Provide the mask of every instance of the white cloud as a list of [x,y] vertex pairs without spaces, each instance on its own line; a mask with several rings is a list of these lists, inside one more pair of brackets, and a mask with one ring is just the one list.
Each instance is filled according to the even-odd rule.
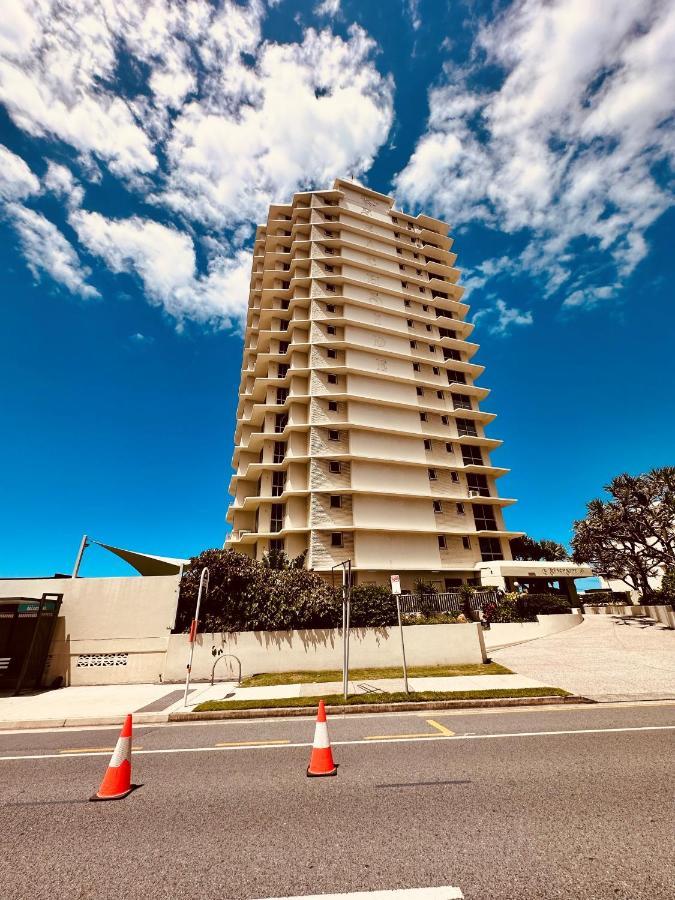
[[[193,316],[201,321],[238,322],[246,305],[249,273],[244,271],[249,255],[241,249],[272,200],[287,199],[299,188],[329,184],[337,174],[365,172],[388,133],[392,119],[393,82],[379,73],[372,60],[378,48],[363,29],[353,25],[346,38],[309,28],[300,42],[280,44],[262,38],[262,22],[267,8],[262,0],[178,3],[167,0],[26,0],[7,6],[0,23],[0,97],[15,124],[30,135],[63,142],[76,152],[78,180],[67,167],[50,161],[44,181],[46,189],[61,199],[82,243],[116,272],[132,272],[143,281],[148,298],[179,319]],[[178,220],[174,229],[145,218],[114,219],[81,209],[86,182],[100,181],[107,171],[142,200],[170,210]],[[207,271],[202,273],[192,239],[197,234],[208,259]],[[340,10],[337,0],[321,4],[331,16]]]
[[533,314],[529,311],[524,312],[514,307],[509,307],[502,299],[496,299],[493,306],[483,308],[474,314],[472,320],[474,324],[481,320],[485,320],[489,332],[494,335],[501,336],[507,335],[513,327],[533,325],[534,319]]
[[316,6],[314,11],[319,16],[333,17],[337,16],[340,11],[341,0],[321,0]]
[[[571,306],[610,298],[647,252],[645,233],[672,201],[653,175],[654,168],[664,161],[675,162],[675,134],[670,114],[675,93],[675,7],[664,0],[607,0],[599,5],[582,0],[517,0],[501,16],[483,27],[477,44],[483,55],[466,71],[447,65],[445,83],[429,91],[429,125],[404,170],[397,176],[397,192],[401,201],[428,206],[457,225],[479,220],[508,232],[529,231],[530,243],[518,262],[521,270],[544,279],[549,295],[564,288]],[[596,265],[612,264],[607,284],[588,287],[577,267],[579,239],[596,255]],[[505,75],[495,90],[470,88],[483,65],[498,66]]]
[[37,279],[42,272],[85,299],[99,296],[99,292],[86,282],[91,270],[82,265],[76,251],[59,229],[43,215],[13,202],[7,208],[10,218],[18,233],[24,255],[31,271]]
[[7,201],[20,200],[38,193],[40,189],[40,182],[22,158],[14,154],[5,146],[0,144],[0,200]]
[[55,195],[65,200],[67,205],[76,207],[81,205],[84,195],[84,191],[74,178],[71,171],[67,167],[48,160],[48,167],[43,180],[45,187]]
[[[375,46],[362,29],[353,26],[346,41],[330,32],[307,30],[302,44],[262,44],[254,76],[249,79],[229,78],[222,91],[216,91],[206,100],[187,104],[175,123],[167,146],[169,169],[165,189],[153,198],[189,218],[215,226],[229,226],[263,217],[270,201],[286,199],[301,186],[330,183],[337,174],[365,172],[388,133],[392,118],[392,86],[368,60]],[[237,93],[249,90],[251,103],[239,107],[228,93],[228,87]]]
[[420,0],[405,0],[408,15],[412,26],[414,30],[418,30],[421,27],[422,21],[419,11]]
[[219,327],[237,325],[244,319],[248,303],[251,257],[248,251],[239,250],[229,259],[221,257],[214,259],[205,275],[198,274],[196,255],[192,239],[189,235],[151,220],[135,217],[117,220],[106,218],[99,213],[80,210],[71,213],[69,220],[81,243],[93,254],[101,258],[114,273],[132,273],[141,279],[147,299],[160,306],[180,323],[187,318]]

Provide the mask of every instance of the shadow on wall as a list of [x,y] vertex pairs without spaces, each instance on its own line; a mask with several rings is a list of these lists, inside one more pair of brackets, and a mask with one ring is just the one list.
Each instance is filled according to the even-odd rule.
[[[261,649],[289,649],[299,640],[305,650],[321,647],[328,649],[336,649],[342,645],[342,629],[303,629],[294,631],[261,631],[239,632],[199,633],[196,639],[197,646],[203,646],[205,637],[207,643],[213,642],[215,646],[228,653],[236,648],[250,636],[258,643]],[[350,639],[357,641],[362,641],[373,638],[378,646],[392,640],[393,629],[384,627],[370,628],[350,628]]]

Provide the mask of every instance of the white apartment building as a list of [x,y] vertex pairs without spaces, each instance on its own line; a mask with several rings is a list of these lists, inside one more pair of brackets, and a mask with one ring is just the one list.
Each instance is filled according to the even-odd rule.
[[492,464],[490,454],[501,442],[485,432],[495,415],[480,408],[489,391],[480,382],[484,367],[474,361],[479,347],[471,339],[474,326],[468,322],[447,224],[423,214],[415,217],[394,209],[392,199],[352,181],[336,179],[333,189],[295,194],[290,203],[271,205],[267,222],[256,230],[230,490],[233,499],[226,518],[233,525],[225,544],[258,559],[273,547],[293,557],[307,550],[306,566],[329,576],[333,565],[351,559],[356,583],[388,584],[390,574],[399,573],[404,591],[421,578],[444,590],[465,582],[507,585],[500,568],[511,559],[503,508],[516,501],[498,496],[498,480],[507,470]]

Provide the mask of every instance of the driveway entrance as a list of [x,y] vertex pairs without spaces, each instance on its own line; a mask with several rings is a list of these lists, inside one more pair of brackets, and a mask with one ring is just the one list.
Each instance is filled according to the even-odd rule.
[[492,652],[491,658],[518,673],[598,701],[675,699],[675,632],[651,619],[599,615],[588,617],[578,626],[566,632]]

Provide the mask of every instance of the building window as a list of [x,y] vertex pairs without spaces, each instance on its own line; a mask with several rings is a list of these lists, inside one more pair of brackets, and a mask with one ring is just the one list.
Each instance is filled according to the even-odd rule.
[[465,514],[465,508],[463,503],[457,503],[456,505],[456,509],[457,515],[464,516]]
[[428,451],[432,450],[432,441],[429,439],[425,439],[424,442],[424,448],[427,452]]
[[436,348],[435,345],[431,344],[428,345],[429,349],[429,352],[434,353],[436,352]]
[[453,471],[452,473],[451,471],[451,482],[454,483],[459,483],[459,477],[458,473]]
[[332,325],[328,325],[327,328],[327,333],[330,335],[336,335],[336,327]]
[[283,405],[288,398],[288,388],[277,388],[276,393],[276,405]]
[[339,441],[340,439],[340,434],[338,430],[329,430],[328,434],[329,440],[334,441]]
[[284,460],[285,456],[286,448],[286,443],[283,441],[274,441],[273,459],[273,463],[280,463]]
[[277,497],[282,495],[285,489],[286,473],[282,471],[272,471],[272,496]]
[[416,392],[417,396],[424,396],[424,390],[423,388],[418,386],[416,389]]
[[288,423],[288,414],[275,414],[275,433],[282,433],[286,427]]
[[464,549],[469,550],[471,549],[471,545],[470,538],[467,536],[463,536],[462,539],[462,544]]
[[434,513],[442,513],[442,504],[440,500],[434,500],[433,503],[433,509]]
[[327,376],[327,381],[329,384],[336,385],[338,382],[338,377],[337,375],[333,373],[329,373]]
[[411,328],[415,327],[414,326],[413,320],[408,319],[407,322],[407,327]]
[[473,514],[477,530],[497,530],[497,524],[495,516],[494,509],[491,505],[483,504],[473,504]]
[[341,474],[341,461],[329,461],[329,472],[332,474]]
[[446,536],[444,535],[438,535],[438,543],[439,549],[443,550],[447,548],[447,543]]
[[428,468],[428,474],[429,480],[433,481],[437,480],[437,473],[436,469],[432,468]]
[[458,350],[446,348],[443,348],[443,354],[445,360],[451,359],[455,361],[461,361],[461,356]]
[[453,403],[455,409],[472,409],[472,406],[470,397],[462,394],[453,393],[451,394]]
[[326,311],[330,313],[335,313],[336,309],[335,305],[333,304],[327,304],[326,307]]
[[499,539],[495,538],[479,538],[479,543],[482,561],[501,560],[504,558]]
[[423,422],[428,422],[428,414],[425,412],[421,412],[420,415],[420,421]]
[[417,345],[417,344],[415,340],[412,340],[408,343],[410,343],[410,348],[412,349],[416,349]]
[[433,369],[433,374],[437,376],[440,375],[440,368],[436,366],[434,366]]
[[477,436],[477,431],[475,423],[471,420],[459,418],[456,421],[458,433],[459,436]]
[[426,324],[426,330],[427,332],[431,332],[432,331],[432,327],[430,324]]
[[281,530],[283,526],[284,508],[284,504],[272,504],[271,508],[270,529],[271,532],[277,532]]
[[337,359],[337,352],[336,350],[332,348],[328,348],[327,351],[327,358],[332,359]]
[[415,362],[414,364],[413,362],[413,369],[415,372],[419,372],[421,371],[421,367],[419,363]]
[[454,453],[454,446],[451,442],[446,442],[446,451],[449,453]]
[[446,426],[449,425],[449,417],[446,415],[442,415],[441,418],[442,424]]
[[328,403],[328,407],[329,411],[333,412],[337,412],[338,410],[338,403],[335,401],[329,401]]
[[408,288],[408,284],[407,281],[402,281],[401,284],[402,289],[406,289]]
[[476,493],[480,496],[489,497],[490,493],[486,476],[481,474],[469,473],[467,476],[467,484],[468,485],[470,497],[472,492]]
[[483,461],[480,448],[472,445],[461,445],[462,458],[465,466],[474,465],[483,465]]
[[280,355],[284,355],[288,350],[289,346],[289,342],[279,342],[279,351],[278,351]]
[[406,307],[410,307],[411,302],[409,299],[405,298],[404,301],[404,306]]
[[442,390],[438,390],[437,393],[437,398],[441,400],[445,399],[444,398],[444,394]]
[[340,548],[344,546],[343,539],[343,535],[341,532],[331,533],[331,546],[334,547],[340,547]]
[[330,508],[342,508],[342,495],[330,495]]
[[462,384],[466,384],[466,376],[464,372],[449,369],[447,372],[448,383],[452,384],[453,382]]
[[284,551],[284,539],[270,539],[269,546],[269,551],[279,553]]

